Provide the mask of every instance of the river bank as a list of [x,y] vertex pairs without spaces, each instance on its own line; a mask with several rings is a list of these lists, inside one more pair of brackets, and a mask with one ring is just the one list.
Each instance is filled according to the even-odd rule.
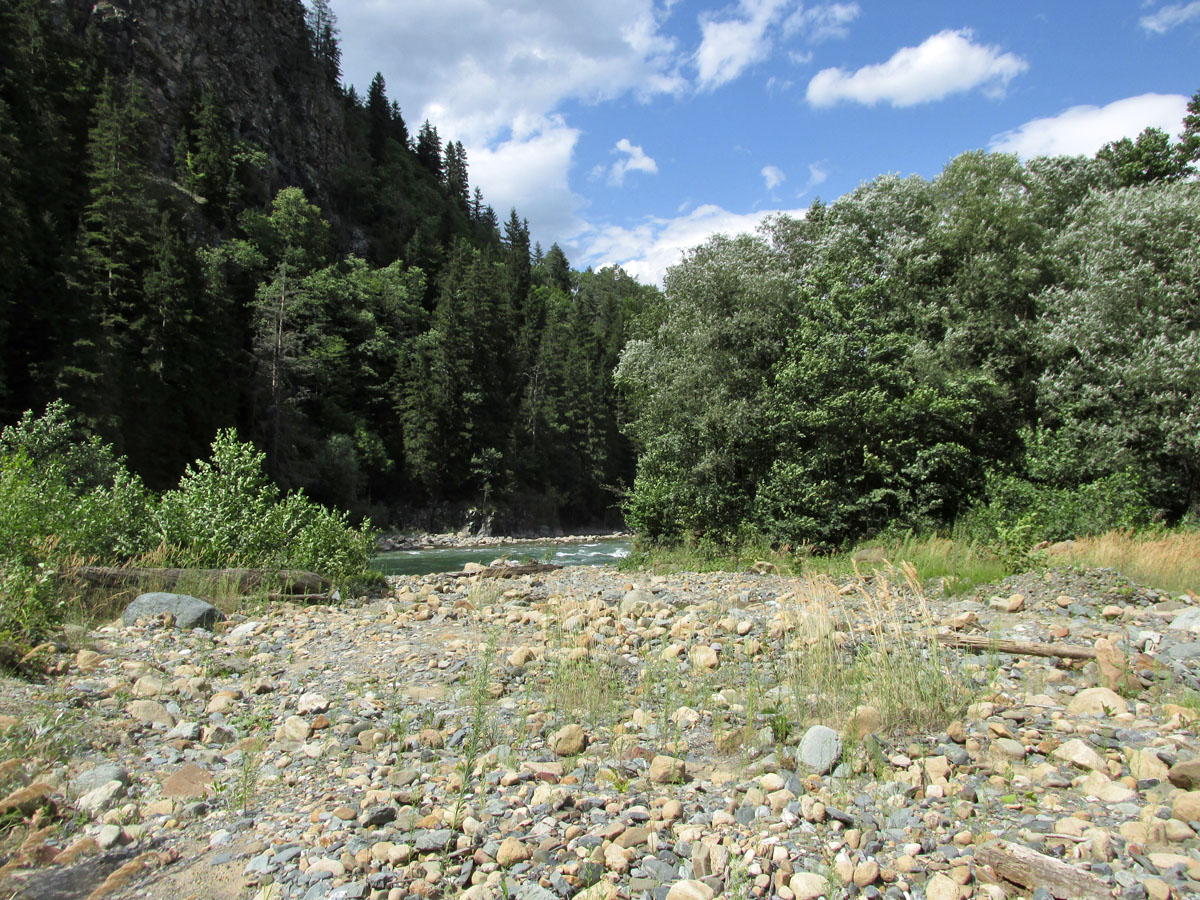
[[377,542],[377,551],[382,552],[402,550],[427,550],[451,548],[502,547],[536,544],[569,544],[622,538],[632,540],[632,532],[624,531],[575,533],[549,536],[528,534],[514,535],[480,536],[464,531],[455,533],[431,533],[382,535]]
[[[272,604],[239,611],[209,630],[178,630],[156,620],[93,627],[79,649],[56,656],[46,685],[0,678],[1,791],[10,794],[6,897],[140,900],[504,900],[809,900],[848,897],[941,900],[1090,897],[1167,900],[1200,893],[1199,629],[1194,603],[1130,584],[1110,570],[1055,570],[1015,576],[965,597],[948,598],[886,571],[836,582],[739,573],[652,575],[575,567],[505,580],[434,575],[390,579],[386,596],[328,606]],[[937,647],[930,632],[1043,645],[1097,659]],[[1020,860],[1034,861],[1037,881],[1021,874]]]

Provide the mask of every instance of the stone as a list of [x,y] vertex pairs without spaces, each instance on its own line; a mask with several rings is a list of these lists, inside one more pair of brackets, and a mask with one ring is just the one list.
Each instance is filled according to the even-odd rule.
[[1081,788],[1085,795],[1094,796],[1101,801],[1110,804],[1128,802],[1136,798],[1137,792],[1123,785],[1112,781],[1104,774],[1098,771],[1093,771],[1083,781]]
[[1184,822],[1200,821],[1200,790],[1193,790],[1176,795],[1172,802],[1172,816]]
[[1100,638],[1095,642],[1096,658],[1101,684],[1105,687],[1114,691],[1135,689],[1138,687],[1136,677],[1129,667],[1124,654],[1114,643],[1104,638]]
[[110,763],[97,766],[72,778],[69,783],[69,789],[72,794],[79,795],[85,794],[111,781],[118,781],[127,786],[131,783],[128,771],[120,765]]
[[799,746],[799,760],[805,766],[822,775],[829,773],[841,759],[843,748],[841,737],[832,729],[822,725],[813,725],[805,733]]
[[928,882],[925,887],[925,895],[928,900],[958,900],[961,896],[959,885],[950,877],[941,873],[936,873]]
[[213,775],[204,769],[192,763],[188,763],[174,773],[164,782],[162,792],[165,798],[204,798],[208,795],[210,788],[214,781]]
[[1068,706],[1068,712],[1079,715],[1091,715],[1108,716],[1124,714],[1128,711],[1128,704],[1122,697],[1109,688],[1103,687],[1096,687],[1080,691],[1071,701]]
[[814,900],[829,895],[830,885],[828,879],[821,875],[814,873],[801,872],[795,874],[789,879],[788,886],[796,900]]
[[562,727],[554,735],[551,741],[552,750],[559,756],[574,756],[582,753],[586,746],[586,736],[581,726],[575,722]]
[[1144,748],[1135,750],[1131,748],[1127,753],[1131,774],[1135,780],[1145,780],[1154,779],[1160,781],[1165,781],[1169,779],[1169,770],[1167,766],[1152,749]]
[[1090,745],[1079,739],[1072,739],[1054,750],[1051,755],[1055,758],[1063,760],[1079,767],[1107,773],[1107,767],[1105,761]]
[[1200,758],[1176,763],[1169,769],[1168,778],[1171,784],[1186,791],[1192,791],[1200,788]]
[[150,725],[163,725],[169,728],[174,724],[175,720],[163,704],[152,700],[144,699],[131,702],[126,708],[129,715],[137,721]]
[[1173,630],[1181,630],[1190,632],[1200,634],[1200,607],[1192,607],[1182,612],[1175,616],[1167,627]]
[[102,665],[104,657],[96,651],[84,648],[78,651],[76,655],[75,664],[82,672],[87,673],[93,672]]
[[298,714],[302,716],[326,712],[330,706],[330,701],[324,694],[309,692],[303,694],[298,698],[296,709]]
[[860,888],[864,888],[873,884],[879,879],[880,873],[880,866],[873,860],[869,860],[860,864],[854,868],[852,879],[855,885]]
[[90,814],[95,814],[107,810],[126,795],[126,785],[117,780],[113,780],[90,791],[81,797],[75,802],[75,806],[79,809]]
[[503,868],[508,868],[518,863],[529,860],[533,854],[532,849],[519,840],[513,837],[507,837],[501,844],[495,858],[497,864]]
[[668,891],[665,900],[712,900],[715,894],[714,889],[702,881],[691,879],[675,882]]
[[282,733],[286,740],[305,742],[312,734],[312,728],[310,723],[305,719],[300,716],[289,716],[284,721],[281,727]]
[[718,665],[718,656],[715,650],[711,647],[705,644],[699,644],[692,647],[689,652],[689,659],[694,669],[709,670],[715,669]]
[[165,613],[172,614],[176,626],[183,629],[202,628],[210,629],[219,621],[224,618],[218,609],[210,603],[190,595],[161,592],[152,592],[139,595],[126,607],[122,614],[122,620],[127,625],[133,625],[138,619],[152,619]]
[[862,705],[855,708],[851,715],[847,726],[850,732],[856,739],[861,740],[870,734],[878,732],[882,725],[882,717],[880,712],[876,707],[868,705]]
[[441,852],[447,848],[453,838],[453,833],[448,829],[437,829],[418,832],[415,838],[414,845],[417,853],[424,853]]
[[684,781],[686,776],[686,767],[684,761],[676,758],[664,755],[658,755],[652,760],[648,774],[650,781],[656,783],[676,783]]
[[653,595],[643,589],[635,588],[625,594],[620,602],[619,611],[622,617],[640,617],[645,614],[653,603]]

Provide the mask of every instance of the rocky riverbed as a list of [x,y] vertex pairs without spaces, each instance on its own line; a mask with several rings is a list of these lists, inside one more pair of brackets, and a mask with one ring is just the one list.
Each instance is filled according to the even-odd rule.
[[[844,583],[744,574],[640,576],[604,568],[575,568],[506,580],[434,577],[392,579],[390,596],[333,606],[263,605],[201,629],[181,630],[165,617],[99,626],[51,660],[47,681],[0,680],[0,826],[3,830],[1,881],[5,897],[305,900],[468,898],[472,900],[808,898],[1190,897],[1200,892],[1200,621],[1193,601],[1133,586],[1109,571],[1030,573],[961,598],[906,583],[899,571]],[[952,649],[935,643],[938,631],[1095,652],[1096,660]]]

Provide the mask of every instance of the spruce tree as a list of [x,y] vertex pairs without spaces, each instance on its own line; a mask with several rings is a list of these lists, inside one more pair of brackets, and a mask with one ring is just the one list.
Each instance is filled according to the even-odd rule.
[[442,151],[440,139],[437,130],[429,121],[425,119],[418,133],[416,150],[418,162],[431,174],[440,181],[443,177],[442,164]]

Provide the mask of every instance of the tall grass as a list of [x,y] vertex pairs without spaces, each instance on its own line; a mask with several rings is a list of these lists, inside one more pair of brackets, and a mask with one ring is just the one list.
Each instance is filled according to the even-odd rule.
[[728,546],[705,542],[688,545],[663,546],[635,544],[634,551],[621,567],[627,570],[663,572],[762,571],[785,576],[855,577],[859,572],[884,562],[894,566],[909,562],[920,581],[939,580],[947,594],[965,593],[980,585],[1000,580],[1013,572],[1013,566],[1005,557],[983,544],[968,537],[910,533],[901,536],[862,544],[840,553],[815,555],[806,547],[773,547],[764,540],[752,540]]
[[1141,532],[1122,530],[1076,540],[1064,548],[1056,548],[1047,558],[1053,562],[1063,561],[1084,565],[1115,568],[1127,577],[1148,586],[1175,593],[1191,592],[1200,594],[1200,531],[1178,531],[1173,533]]
[[871,587],[859,580],[854,604],[826,575],[808,576],[798,584],[787,610],[783,640],[787,649],[784,670],[796,717],[800,723],[812,722],[845,727],[858,706],[870,705],[880,713],[883,729],[904,731],[943,727],[964,711],[969,695],[955,656],[944,651],[936,641],[934,623],[915,567],[905,562],[899,569],[902,586],[895,585],[886,571],[877,572]]

